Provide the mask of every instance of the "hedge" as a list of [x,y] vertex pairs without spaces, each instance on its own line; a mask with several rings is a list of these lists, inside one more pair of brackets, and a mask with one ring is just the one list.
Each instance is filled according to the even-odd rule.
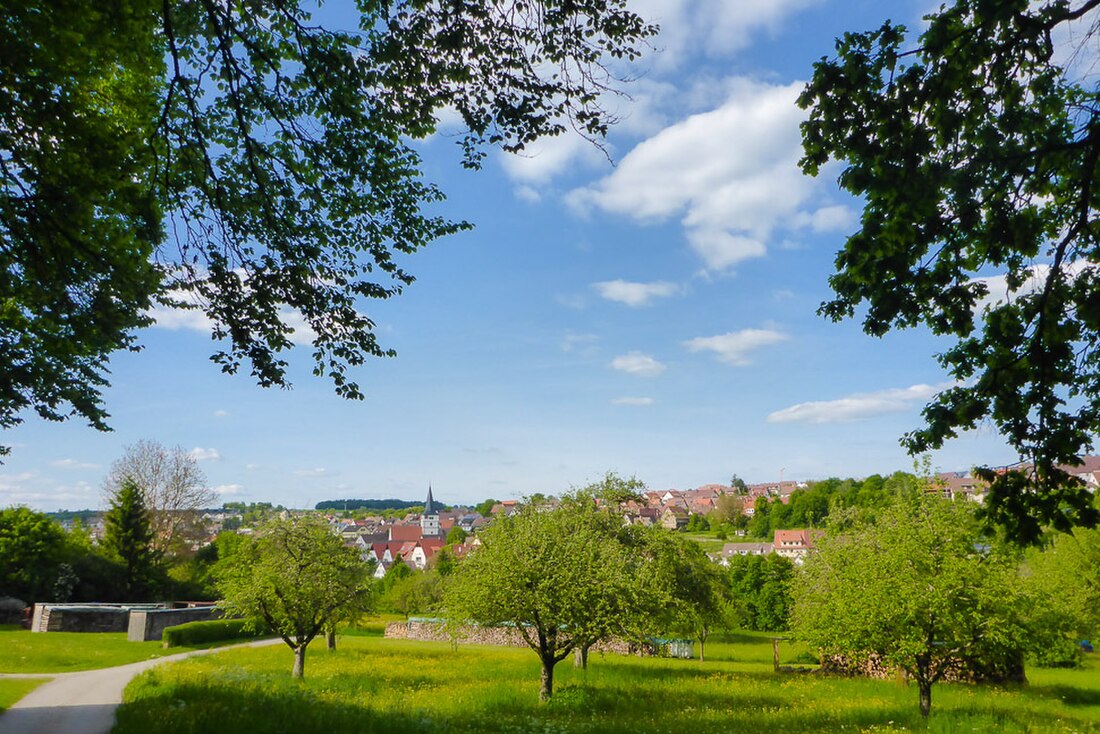
[[262,622],[257,620],[235,619],[222,619],[216,620],[191,622],[166,628],[163,633],[163,647],[189,646],[218,641],[266,636],[268,632]]

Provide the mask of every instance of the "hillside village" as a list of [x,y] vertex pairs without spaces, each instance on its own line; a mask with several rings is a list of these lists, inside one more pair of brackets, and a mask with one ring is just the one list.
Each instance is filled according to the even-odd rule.
[[[518,500],[505,500],[495,503],[486,516],[469,507],[445,507],[438,502],[429,486],[423,509],[400,517],[373,515],[355,518],[346,517],[347,513],[326,512],[325,518],[334,532],[339,533],[346,543],[359,549],[363,558],[377,563],[375,576],[381,579],[394,563],[400,561],[416,570],[428,569],[439,550],[447,546],[458,560],[478,544],[477,532],[497,516],[515,514],[523,504]],[[646,526],[661,526],[671,530],[689,530],[694,518],[713,517],[723,496],[731,498],[736,511],[745,519],[752,519],[760,502],[789,504],[797,492],[807,490],[813,482],[788,480],[779,482],[749,484],[737,487],[720,484],[708,484],[692,489],[647,490],[640,494],[643,501],[629,500],[619,506],[625,523]],[[726,542],[720,550],[709,554],[715,562],[726,566],[732,556],[777,554],[798,563],[813,548],[814,528],[775,529],[773,538]],[[985,484],[968,472],[941,472],[934,475],[932,487],[946,498],[982,502],[985,494]],[[1100,454],[1083,457],[1081,466],[1067,468],[1093,492],[1100,488]],[[228,520],[240,520],[240,513],[206,512],[201,519],[210,543]],[[463,542],[448,543],[448,536],[455,527],[462,531]],[[248,535],[252,528],[242,526],[236,531]],[[743,537],[747,532],[743,528],[732,531]]]

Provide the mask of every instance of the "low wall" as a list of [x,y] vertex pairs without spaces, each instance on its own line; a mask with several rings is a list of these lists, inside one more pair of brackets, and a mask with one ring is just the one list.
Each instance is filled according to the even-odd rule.
[[[516,627],[488,627],[469,625],[463,625],[451,631],[442,620],[412,618],[406,622],[392,622],[386,625],[384,637],[394,639],[403,639],[450,642],[455,640],[466,643],[499,646],[526,647],[527,643]],[[625,655],[670,656],[670,650],[676,653],[675,657],[693,658],[693,642],[686,640],[663,640],[642,645],[633,644],[619,638],[600,642],[590,648],[591,652],[620,654]]]
[[59,606],[36,604],[32,627],[33,632],[123,632],[127,630],[129,610],[121,607],[103,607]]
[[161,640],[165,628],[191,622],[217,619],[222,616],[221,610],[211,606],[199,607],[172,609],[134,610],[130,612],[127,632],[129,641],[148,641]]

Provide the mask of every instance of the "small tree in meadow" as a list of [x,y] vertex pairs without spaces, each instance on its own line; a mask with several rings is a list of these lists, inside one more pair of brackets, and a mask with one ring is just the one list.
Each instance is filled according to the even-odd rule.
[[531,501],[515,516],[497,519],[479,534],[483,544],[459,565],[445,591],[445,606],[452,620],[472,621],[485,625],[513,624],[528,646],[537,654],[542,665],[540,701],[552,698],[554,666],[579,646],[588,645],[631,621],[638,613],[635,585],[628,554],[616,532],[622,527],[618,517],[601,509],[589,498],[570,499],[553,508]]
[[259,618],[294,651],[293,678],[303,678],[307,645],[321,632],[349,609],[361,608],[369,598],[370,566],[362,561],[357,550],[347,546],[318,516],[308,515],[274,521],[262,528],[256,536],[248,539],[229,557],[219,562],[216,573],[226,612],[252,618]]
[[795,578],[793,628],[796,634],[826,655],[839,655],[856,664],[875,658],[904,671],[918,684],[920,715],[929,716],[932,686],[959,665],[1006,670],[1019,664],[1031,637],[1027,622],[1027,605],[1014,556],[983,539],[972,504],[922,495],[880,511],[874,523],[864,522],[825,535]]

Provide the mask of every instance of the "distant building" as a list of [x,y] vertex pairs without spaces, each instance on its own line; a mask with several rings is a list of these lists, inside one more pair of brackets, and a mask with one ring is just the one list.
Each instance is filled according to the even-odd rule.
[[442,534],[440,522],[440,512],[438,504],[434,501],[430,484],[429,487],[425,506],[420,518],[420,527],[422,536],[427,537],[435,537]]

